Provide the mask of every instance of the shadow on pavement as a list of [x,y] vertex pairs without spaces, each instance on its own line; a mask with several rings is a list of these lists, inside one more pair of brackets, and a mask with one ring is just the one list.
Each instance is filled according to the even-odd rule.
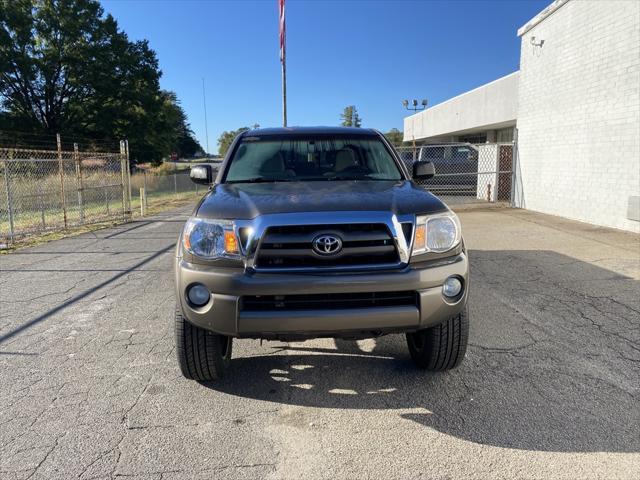
[[[24,331],[46,320],[53,315],[63,310],[73,304],[111,284],[117,280],[147,264],[175,247],[173,243],[160,249],[153,254],[122,270],[113,270],[116,274],[94,286],[84,290],[54,307],[16,327],[6,333],[0,335],[0,344],[1,344]],[[54,270],[57,271],[65,271],[63,270]]]
[[205,386],[227,394],[279,403],[309,407],[366,410],[370,409],[399,410],[398,417],[471,442],[515,449],[566,452],[640,452],[640,416],[638,390],[640,383],[640,328],[639,282],[623,275],[549,251],[472,251],[471,334],[467,358],[458,369],[444,373],[430,373],[417,370],[410,361],[402,335],[394,335],[378,338],[372,351],[362,351],[356,342],[336,341],[336,348],[315,348],[307,342],[275,348],[270,355],[233,359],[231,375],[220,382]]

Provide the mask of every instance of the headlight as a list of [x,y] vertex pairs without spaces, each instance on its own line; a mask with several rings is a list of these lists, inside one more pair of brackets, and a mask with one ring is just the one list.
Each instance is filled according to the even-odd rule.
[[457,216],[452,212],[448,212],[444,214],[438,214],[430,216],[418,216],[416,219],[416,224],[414,236],[413,251],[413,255],[428,252],[433,252],[440,253],[450,250],[459,244],[461,240],[461,230],[460,223]]
[[232,258],[238,258],[239,254],[239,249],[237,239],[233,227],[233,222],[229,220],[214,220],[194,218],[188,220],[184,228],[182,239],[184,248],[190,253],[198,257],[206,259],[211,259],[223,257]]

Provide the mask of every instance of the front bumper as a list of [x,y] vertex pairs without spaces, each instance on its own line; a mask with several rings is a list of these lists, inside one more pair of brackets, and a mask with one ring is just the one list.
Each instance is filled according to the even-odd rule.
[[[236,337],[257,338],[369,336],[384,333],[414,331],[441,323],[464,309],[468,293],[468,259],[464,252],[452,258],[430,265],[410,265],[399,271],[374,272],[345,274],[246,273],[241,268],[219,268],[191,263],[179,257],[176,262],[176,290],[183,314],[192,324],[217,333]],[[268,311],[242,311],[239,300],[243,296],[383,292],[414,291],[418,293],[417,306],[401,306],[366,308],[300,310]],[[203,283],[212,293],[212,300],[202,308],[192,308],[185,299],[185,288],[194,283]],[[455,274],[463,280],[464,292],[456,302],[449,302],[442,296],[442,286],[446,278]]]

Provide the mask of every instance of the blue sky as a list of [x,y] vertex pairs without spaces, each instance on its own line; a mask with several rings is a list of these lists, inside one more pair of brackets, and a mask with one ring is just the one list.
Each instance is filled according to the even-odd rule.
[[[287,0],[287,60],[289,125],[338,125],[341,112],[345,105],[356,104],[364,125],[386,131],[393,127],[401,129],[406,110],[401,106],[401,99],[426,98],[433,105],[518,69],[520,45],[516,30],[549,4],[550,0],[510,1],[384,1],[380,0],[328,1]],[[202,94],[202,77],[206,83],[209,143],[211,152],[217,151],[216,140],[222,131],[258,123],[262,126],[281,126],[281,84],[278,42],[277,1],[102,0],[103,8],[116,18],[121,28],[134,40],[146,38],[158,55],[163,74],[161,86],[177,93],[197,137],[205,147],[205,133]]]

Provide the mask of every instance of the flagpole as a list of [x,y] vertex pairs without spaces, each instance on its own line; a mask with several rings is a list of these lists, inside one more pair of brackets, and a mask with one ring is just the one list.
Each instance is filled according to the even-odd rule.
[[279,14],[279,33],[280,55],[282,79],[282,105],[283,127],[287,127],[287,112],[286,89],[286,32],[285,9],[285,0],[278,0]]

